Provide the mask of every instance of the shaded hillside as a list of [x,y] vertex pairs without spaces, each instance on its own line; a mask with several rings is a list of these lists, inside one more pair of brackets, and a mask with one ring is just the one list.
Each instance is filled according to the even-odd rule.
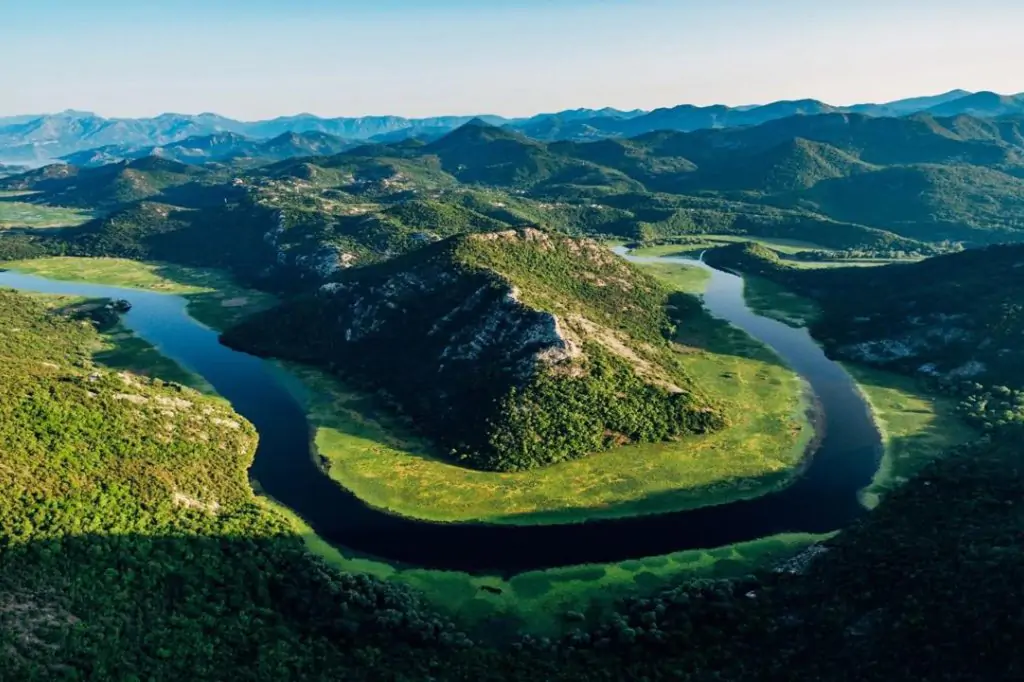
[[0,189],[29,190],[39,193],[32,197],[33,201],[55,205],[100,209],[108,209],[155,196],[170,188],[193,182],[202,175],[202,171],[180,163],[155,157],[146,157],[128,162],[121,162],[94,168],[80,168],[64,165],[48,166],[22,175],[10,177],[0,181]]
[[513,132],[474,120],[443,137],[423,147],[423,153],[436,155],[440,159],[443,169],[463,182],[515,186],[536,183],[566,170],[573,162],[549,152],[546,146]]
[[259,140],[232,133],[227,132],[204,136],[198,136],[161,146],[110,145],[78,152],[62,157],[63,162],[82,167],[95,167],[126,160],[139,159],[150,156],[196,165],[212,162],[242,162],[248,164],[268,163],[296,157],[337,154],[355,144],[338,137],[318,132],[286,133],[269,140]]
[[554,463],[631,442],[650,442],[721,427],[723,418],[692,383],[666,338],[672,326],[666,311],[669,295],[657,281],[597,245],[528,229],[453,238],[388,263],[347,273],[308,297],[288,302],[227,332],[225,341],[246,350],[324,365],[350,379],[387,392],[402,412],[460,461],[485,469],[518,470]]
[[949,102],[938,104],[928,109],[929,113],[939,116],[966,115],[982,117],[1011,116],[1024,114],[1024,94],[1012,95],[1003,95],[989,91],[970,94]]
[[829,145],[800,138],[793,138],[775,147],[750,155],[741,164],[727,158],[720,163],[711,162],[697,173],[688,177],[698,187],[707,189],[740,190],[771,193],[809,189],[824,180],[844,178],[876,169],[852,155]]
[[728,267],[770,278],[819,301],[823,316],[811,330],[834,355],[913,374],[1024,388],[1024,365],[1021,361],[1020,341],[1024,336],[1024,245],[1002,245],[931,258],[919,263],[866,269],[850,268],[814,271],[790,269],[772,250],[753,245],[735,245],[709,252],[704,259],[717,266]]
[[1024,229],[1024,180],[995,170],[965,165],[922,165],[918,166],[894,166],[875,172],[835,178],[817,184],[805,194],[788,197],[793,203],[811,204],[819,212],[844,220],[881,227],[912,238],[934,241],[950,239],[987,243],[1019,239]]

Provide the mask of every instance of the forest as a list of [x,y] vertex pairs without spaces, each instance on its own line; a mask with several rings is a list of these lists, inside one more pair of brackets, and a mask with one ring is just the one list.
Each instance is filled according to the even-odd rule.
[[1020,538],[1024,525],[1018,506],[1024,492],[1019,425],[994,425],[989,436],[933,463],[853,528],[788,564],[734,581],[709,581],[680,585],[651,598],[626,600],[613,617],[579,625],[555,640],[524,636],[499,647],[472,641],[401,586],[331,569],[308,553],[290,525],[257,501],[244,478],[255,434],[225,403],[182,387],[108,370],[91,360],[98,332],[91,322],[67,316],[61,303],[0,292],[2,449],[4,489],[0,562],[0,645],[5,653],[3,679],[388,680],[748,680],[1012,679],[1024,673],[1014,644],[1024,633]]
[[[721,415],[689,377],[668,343],[675,324],[666,311],[671,294],[659,282],[593,243],[530,230],[449,239],[384,264],[349,271],[310,296],[298,298],[246,321],[223,336],[226,343],[249,351],[321,365],[386,395],[407,418],[434,439],[457,461],[488,470],[515,471],[556,463],[631,442],[657,442],[679,434],[707,432],[724,426]],[[674,297],[673,315],[683,318],[699,304],[683,295]],[[321,324],[326,311],[335,324]]]
[[[425,140],[289,140],[314,156],[261,147],[264,156],[199,165],[148,155],[107,163],[2,170],[0,203],[41,218],[0,233],[0,261],[54,256],[111,257],[216,270],[281,302],[225,331],[224,342],[254,353],[303,361],[344,380],[452,462],[477,472],[530,473],[626,448],[730,429],[729,412],[689,370],[688,327],[708,322],[697,300],[614,256],[602,242],[706,251],[706,263],[748,275],[748,300],[766,282],[805,304],[811,332],[833,358],[904,374],[955,402],[960,416],[984,435],[941,454],[851,527],[781,565],[758,567],[736,579],[686,581],[597,613],[566,612],[559,636],[468,631],[403,585],[330,566],[308,550],[312,537],[257,494],[247,477],[258,435],[225,401],[178,384],[113,369],[98,348],[116,331],[116,309],[0,291],[0,680],[694,680],[1007,680],[1024,678],[1018,643],[1024,635],[1022,473],[1024,287],[1024,171],[1019,120],[925,114],[896,118],[826,110],[733,128],[646,132],[633,138],[549,141],[476,120]],[[782,381],[781,374],[714,372],[719,383]]]

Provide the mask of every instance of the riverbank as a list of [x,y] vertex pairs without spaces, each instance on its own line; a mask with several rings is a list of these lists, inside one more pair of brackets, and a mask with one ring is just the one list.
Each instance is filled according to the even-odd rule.
[[[314,430],[313,443],[321,464],[332,479],[370,506],[406,517],[441,522],[482,522],[519,525],[542,525],[673,512],[755,498],[784,487],[798,474],[815,433],[809,418],[811,404],[805,384],[766,347],[730,325],[702,313],[682,326],[677,340],[689,374],[707,392],[727,405],[729,427],[717,433],[685,437],[666,443],[629,446],[532,471],[512,473],[484,472],[461,467],[439,456],[403,422],[376,405],[374,400],[316,369],[290,364],[283,367],[300,382],[285,382],[305,408]],[[694,294],[702,291],[710,276],[705,270],[673,264],[643,266],[678,291]]]
[[188,303],[188,312],[192,317],[215,330],[222,331],[246,316],[272,306],[276,300],[271,294],[242,287],[227,274],[219,271],[164,263],[141,262],[127,259],[111,258],[49,257],[29,260],[0,262],[0,267],[59,281],[78,282],[139,289],[182,296]]
[[515,633],[528,633],[537,636],[557,636],[581,625],[581,620],[596,622],[613,612],[616,602],[627,597],[645,597],[688,580],[737,577],[778,565],[835,534],[787,533],[708,550],[692,550],[608,564],[591,564],[526,572],[507,578],[461,572],[398,567],[379,560],[364,557],[335,547],[318,536],[308,524],[288,508],[259,490],[259,484],[255,483],[259,504],[285,518],[310,551],[338,570],[370,574],[375,577],[404,584],[422,594],[429,602],[478,638],[498,642]]
[[[928,390],[915,378],[884,371],[844,361],[842,365],[853,378],[857,389],[869,407],[883,441],[883,455],[872,481],[859,495],[862,504],[869,509],[876,507],[883,495],[906,482],[924,466],[956,445],[971,442],[981,434],[967,425],[958,413],[956,399]],[[795,326],[805,326],[820,316],[820,308],[816,302],[794,293],[771,281],[754,276],[744,276],[744,301],[755,313]]]
[[981,434],[966,424],[957,412],[957,399],[928,392],[913,378],[848,363],[844,363],[870,407],[883,439],[884,455],[870,485],[860,492],[861,503],[869,509],[875,508],[885,494],[905,483],[925,466],[958,445],[975,441]]

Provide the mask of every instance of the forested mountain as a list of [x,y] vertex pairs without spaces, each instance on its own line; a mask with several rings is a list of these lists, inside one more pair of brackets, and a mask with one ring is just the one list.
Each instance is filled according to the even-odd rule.
[[335,154],[356,145],[339,137],[319,132],[287,132],[269,140],[255,139],[233,133],[228,132],[188,138],[162,146],[150,146],[110,145],[71,154],[60,159],[68,164],[81,167],[95,167],[121,161],[153,156],[190,164],[199,165],[210,162],[234,162],[252,164],[268,163],[296,157]]
[[[674,323],[666,313],[670,295],[657,281],[591,241],[555,236],[533,229],[454,237],[381,265],[351,270],[333,278],[314,294],[292,300],[231,330],[224,339],[246,350],[323,365],[372,388],[384,389],[413,423],[436,440],[455,459],[480,468],[514,471],[555,463],[628,443],[659,441],[685,433],[703,433],[723,426],[722,416],[693,383],[668,341]],[[675,315],[681,325],[696,302],[678,300]]]
[[931,258],[918,263],[867,269],[801,270],[790,267],[768,248],[750,245],[735,245],[706,253],[709,262],[770,278],[819,301],[823,312],[813,331],[833,354],[844,358],[919,375],[1024,389],[1024,365],[1021,361],[1020,339],[1024,336],[1024,245],[999,245]]
[[[0,117],[0,160],[39,163],[80,152],[105,147],[132,149],[163,147],[189,138],[231,133],[264,140],[288,133],[321,133],[349,140],[373,140],[389,142],[418,137],[434,139],[472,120],[475,116],[444,116],[414,119],[397,116],[378,116],[323,118],[307,113],[254,122],[238,121],[210,113],[191,115],[169,113],[151,118],[129,119],[105,118],[89,112],[67,111],[55,114]],[[702,107],[687,104],[654,110],[576,109],[516,119],[490,115],[478,116],[489,124],[507,126],[540,140],[589,140],[610,137],[631,137],[660,130],[690,131],[702,129],[757,125],[776,119],[833,112],[849,112],[880,116],[903,116],[924,112],[939,116],[970,115],[980,117],[1016,116],[1024,114],[1024,96],[956,90],[941,95],[900,100],[888,103],[835,106],[811,99],[775,102],[763,105],[734,107],[715,105]]]
[[[972,246],[1024,239],[1024,136],[1020,120],[934,117],[874,118],[856,114],[831,113],[782,119],[753,127],[648,134],[631,139],[544,143],[476,119],[432,142],[369,143],[332,154],[335,139],[314,134],[288,135],[266,142],[245,141],[231,133],[202,139],[209,153],[252,145],[268,155],[319,152],[262,165],[248,157],[201,166],[152,155],[97,167],[52,165],[0,179],[0,190],[32,193],[17,200],[44,205],[83,207],[108,213],[79,228],[4,239],[0,246],[7,253],[74,253],[82,255],[125,255],[228,267],[252,282],[280,283],[290,278],[321,280],[341,268],[378,262],[459,233],[498,230],[530,225],[568,234],[644,241],[707,233],[783,238],[811,242],[827,249],[929,254],[951,242]],[[203,146],[191,141],[172,147],[181,151]]]
[[174,161],[152,156],[92,168],[81,168],[64,165],[51,165],[0,181],[0,189],[33,191],[33,200],[55,205],[102,209],[109,209],[151,197],[206,176],[199,169]]
[[580,623],[559,637],[513,636],[507,648],[472,641],[406,588],[361,574],[340,572],[312,556],[288,521],[257,502],[244,477],[256,441],[251,427],[221,401],[181,387],[103,368],[92,359],[100,336],[81,316],[88,306],[49,307],[26,296],[0,291],[0,468],[3,548],[0,552],[0,640],[3,645],[5,679],[55,680],[83,672],[109,679],[171,679],[436,680],[440,682],[628,680],[778,680],[866,681],[1014,679],[1024,672],[1016,643],[1023,636],[1019,505],[1024,488],[1019,432],[1009,428],[940,459],[882,502],[868,518],[795,563],[732,581],[697,581],[619,604],[615,614]]

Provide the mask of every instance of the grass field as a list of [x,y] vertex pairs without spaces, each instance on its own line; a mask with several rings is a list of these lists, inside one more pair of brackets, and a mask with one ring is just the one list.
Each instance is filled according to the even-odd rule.
[[806,327],[814,321],[821,312],[815,302],[792,292],[769,280],[749,275],[744,277],[744,299],[750,309],[762,316],[772,318],[794,327]]
[[756,569],[777,564],[831,535],[785,534],[710,550],[695,550],[608,564],[575,566],[522,573],[507,579],[498,576],[476,575],[460,572],[396,567],[381,561],[360,557],[335,547],[318,537],[302,519],[275,501],[261,494],[260,502],[285,516],[310,550],[338,569],[350,572],[360,572],[405,584],[420,592],[433,604],[472,631],[475,637],[492,637],[497,640],[510,633],[521,631],[543,636],[553,636],[580,625],[566,616],[572,611],[594,620],[610,611],[616,601],[627,596],[643,597],[680,582],[701,578],[721,578],[745,575]]
[[847,363],[846,368],[857,382],[870,407],[882,434],[885,450],[881,464],[870,485],[861,492],[861,501],[867,508],[874,508],[886,492],[902,484],[928,463],[951,447],[976,439],[980,434],[962,421],[956,411],[956,399],[934,395],[922,390],[919,382],[912,378]]
[[790,254],[804,251],[825,249],[822,246],[808,242],[792,240],[735,235],[696,234],[691,236],[695,240],[700,240],[690,244],[669,244],[644,247],[630,251],[631,255],[652,257],[657,256],[668,256],[680,254],[687,256],[704,249],[713,248],[731,243],[742,242],[757,242],[784,254]]
[[[535,524],[578,522],[582,520],[676,511],[757,496],[788,483],[812,438],[802,382],[796,374],[781,365],[775,355],[743,333],[704,314],[680,330],[680,351],[688,354],[687,367],[697,383],[726,403],[730,426],[715,434],[685,437],[673,442],[629,446],[533,471],[512,473],[483,472],[460,467],[436,456],[432,448],[388,412],[377,407],[374,398],[358,393],[319,371],[293,365],[284,366],[295,380],[286,382],[306,406],[314,429],[315,448],[328,464],[328,475],[368,504],[406,516],[437,521],[485,521],[494,523]],[[651,271],[692,292],[701,286],[701,277],[680,266],[661,266]]]
[[48,228],[74,226],[81,224],[93,217],[92,212],[74,209],[39,205],[15,200],[21,195],[18,193],[0,194],[0,231],[12,228]]
[[[831,249],[812,243],[794,240],[778,239],[738,235],[709,235],[693,235],[693,239],[700,240],[690,244],[672,244],[651,246],[632,250],[631,255],[651,257],[669,256],[690,257],[697,257],[701,251],[737,242],[755,242],[768,247],[780,253],[782,257],[806,251],[827,250]],[[816,269],[846,267],[873,267],[896,263],[914,262],[921,259],[890,259],[868,258],[837,261],[806,261],[791,259],[784,260],[788,265],[802,269]]]
[[655,264],[641,264],[642,268],[653,274],[675,290],[692,294],[699,294],[703,292],[711,276],[709,271],[700,267],[687,267],[676,264],[657,263]]
[[274,304],[275,298],[269,294],[239,287],[227,274],[218,271],[157,263],[144,263],[125,259],[57,257],[0,263],[1,267],[58,280],[90,282],[98,284],[136,288],[181,295],[188,299],[189,313],[199,321],[217,330],[222,330],[247,315]]

